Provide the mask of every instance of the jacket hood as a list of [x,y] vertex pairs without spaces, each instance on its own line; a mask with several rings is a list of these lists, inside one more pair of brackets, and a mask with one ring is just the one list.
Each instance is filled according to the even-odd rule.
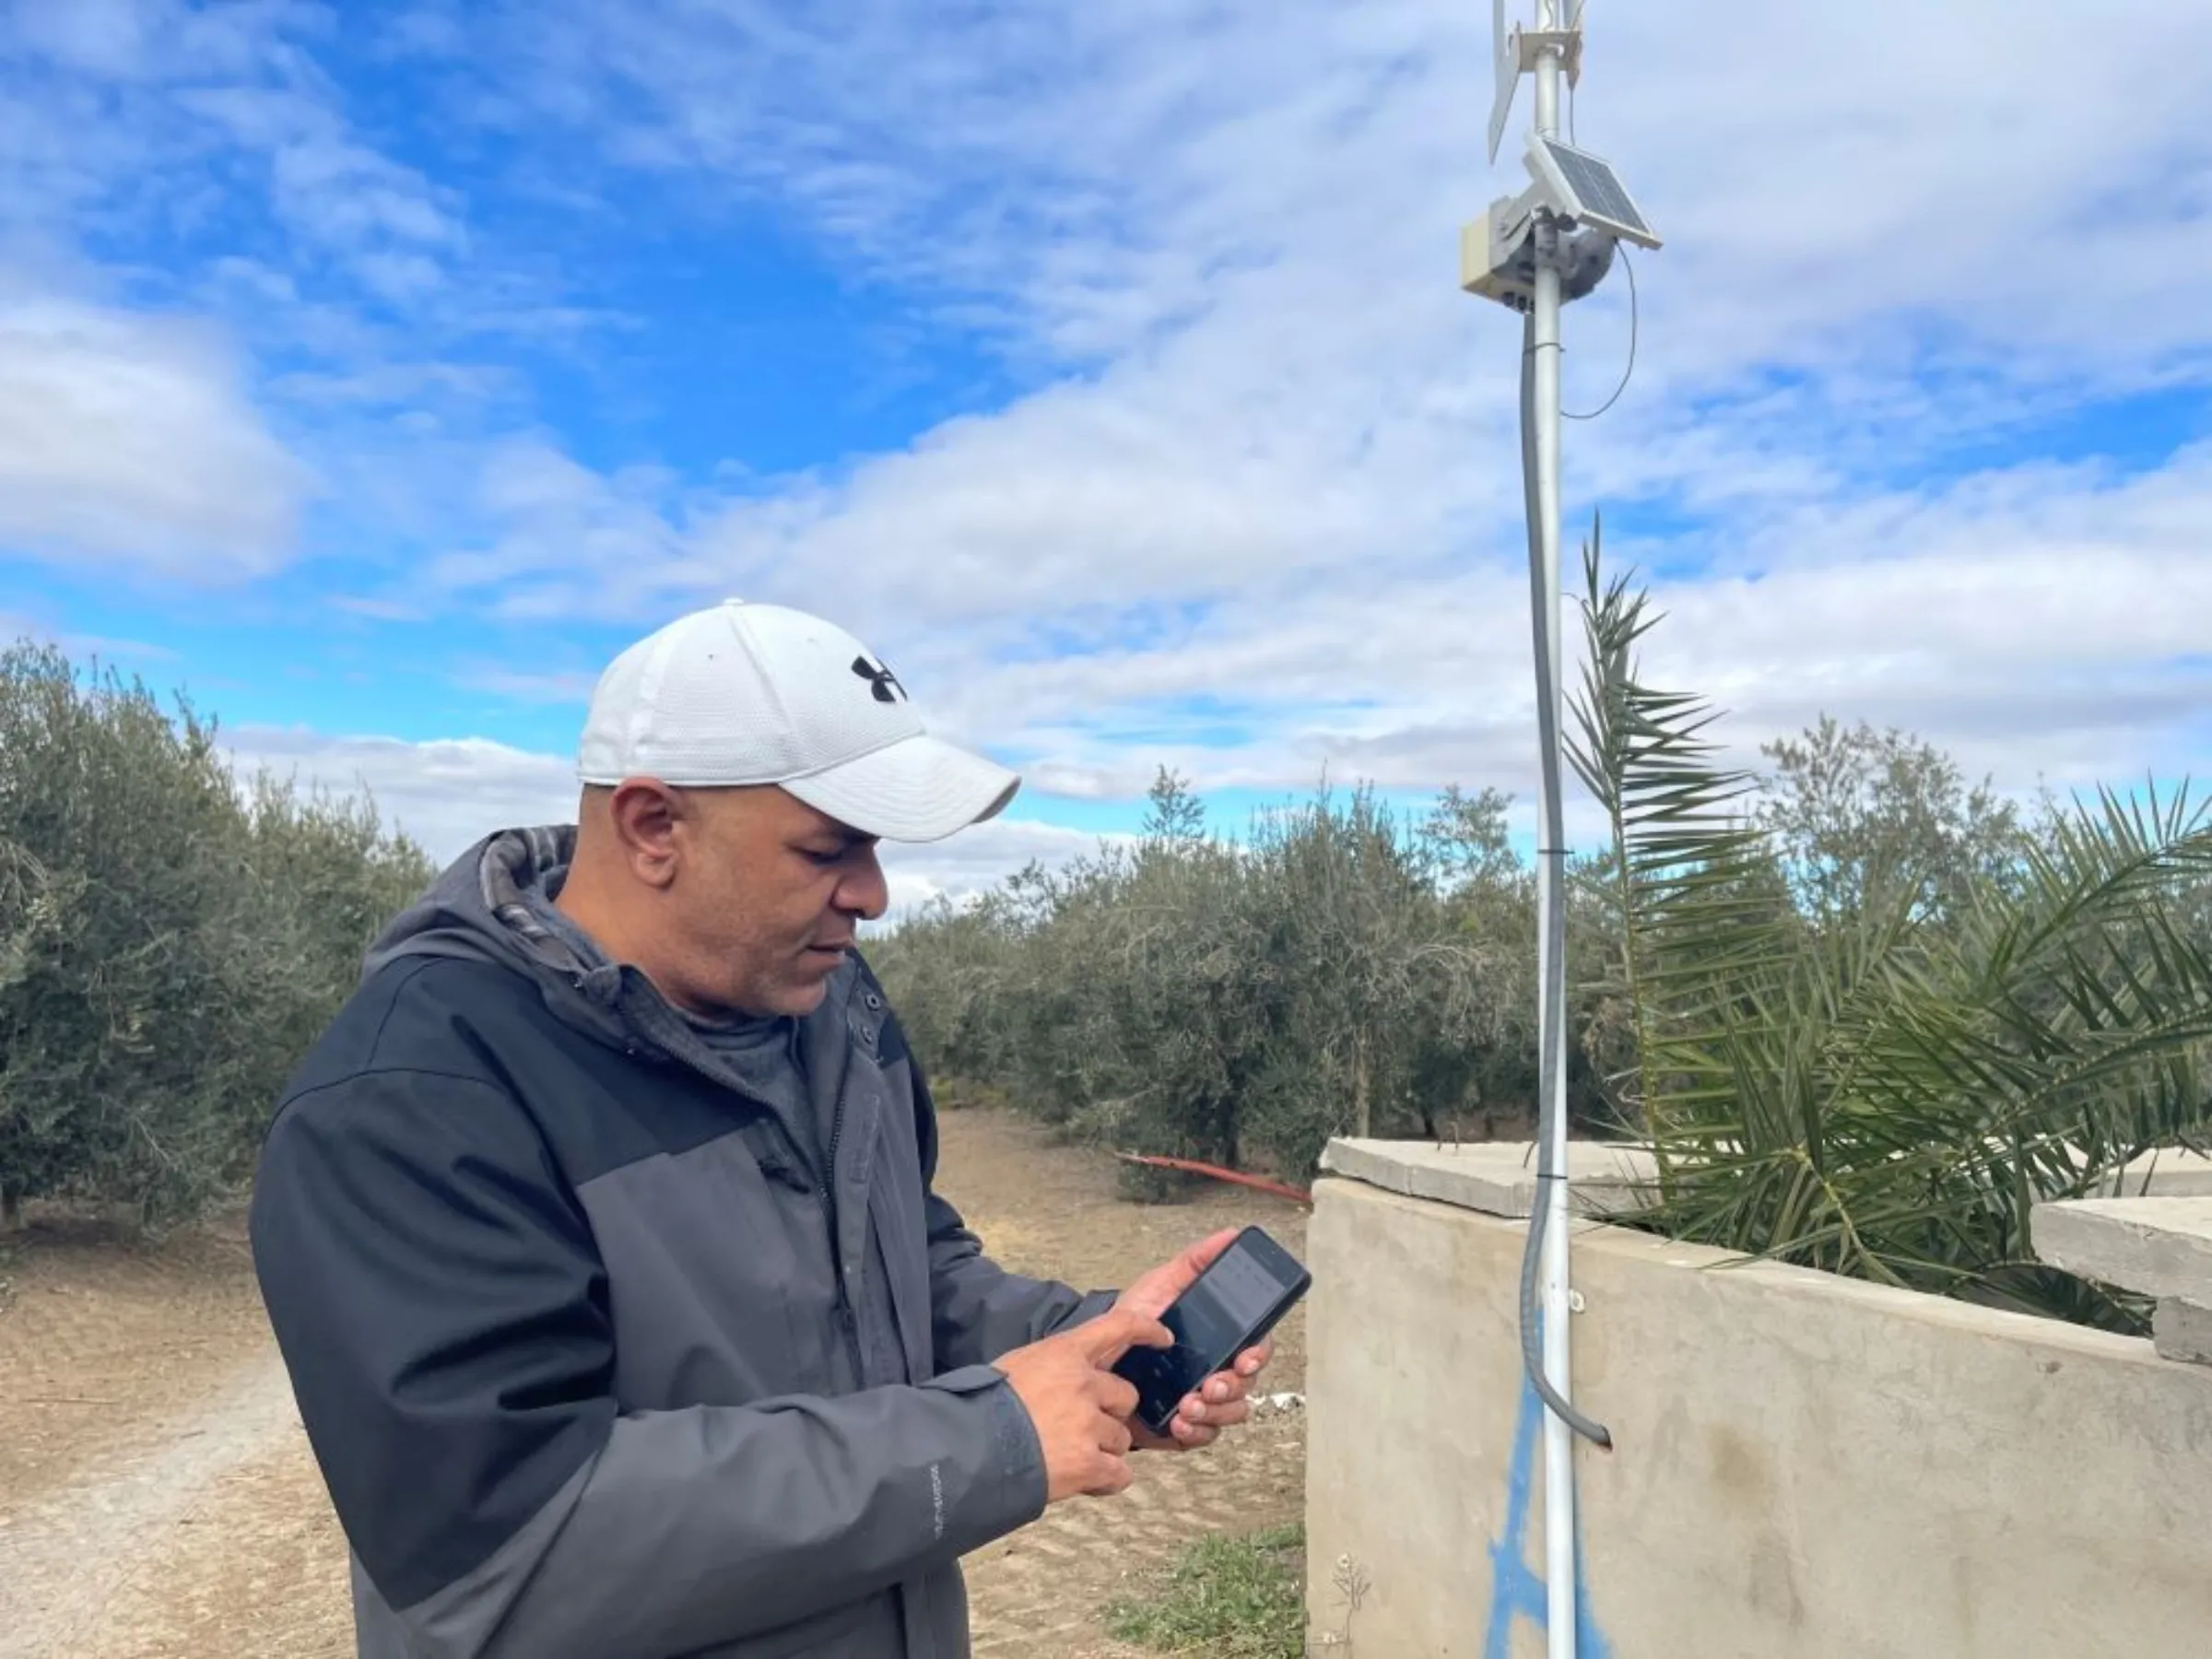
[[576,832],[572,824],[500,830],[479,841],[448,866],[418,901],[400,913],[373,942],[363,961],[364,980],[395,960],[426,955],[494,963],[523,974],[534,982],[556,1014],[605,1040],[622,1043],[633,1035],[622,1012],[624,972],[617,963],[585,961],[543,917],[538,905],[549,904],[573,854]]

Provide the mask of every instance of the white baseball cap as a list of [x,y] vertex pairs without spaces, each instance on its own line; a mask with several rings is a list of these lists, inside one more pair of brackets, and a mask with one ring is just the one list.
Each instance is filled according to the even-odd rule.
[[625,650],[606,669],[595,687],[580,745],[577,773],[583,783],[613,786],[636,776],[688,787],[775,786],[863,834],[896,841],[935,841],[1003,811],[1019,787],[1018,774],[933,735],[895,675],[853,636],[819,618],[781,606],[733,599],[677,618]]

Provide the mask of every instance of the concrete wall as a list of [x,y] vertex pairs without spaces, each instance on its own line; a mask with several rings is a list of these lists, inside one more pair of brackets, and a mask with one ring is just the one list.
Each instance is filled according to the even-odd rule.
[[[1581,1659],[2204,1659],[2212,1653],[2212,1370],[2159,1359],[2150,1344],[1698,1250],[1586,1222],[1575,1228],[1575,1395],[1614,1432],[1616,1452],[1578,1449],[1587,1603]],[[1541,1414],[1520,1372],[1514,1302],[1524,1224],[1341,1179],[1322,1182],[1309,1234],[1309,1578],[1315,1653],[1343,1653],[1347,1583],[1365,1583],[1348,1630],[1358,1659],[1543,1654]]]

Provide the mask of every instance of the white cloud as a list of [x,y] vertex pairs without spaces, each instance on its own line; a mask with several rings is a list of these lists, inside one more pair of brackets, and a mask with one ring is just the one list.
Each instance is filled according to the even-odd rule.
[[[524,750],[481,737],[418,742],[371,735],[330,735],[302,729],[242,727],[229,734],[226,747],[242,778],[265,767],[276,776],[349,795],[367,791],[384,823],[408,834],[442,865],[480,838],[503,827],[574,821],[576,787],[571,758]],[[1100,837],[1014,817],[987,821],[940,843],[884,847],[882,856],[890,888],[892,916],[943,896],[956,900],[973,895],[1033,862],[1052,867],[1097,849]]]
[[981,893],[1032,864],[1050,869],[1099,851],[1101,837],[1012,815],[977,825],[944,841],[924,845],[885,846],[880,854],[890,888],[890,910],[885,924],[893,925],[901,914],[940,898],[957,902]]
[[273,774],[347,794],[368,793],[383,821],[412,837],[442,864],[493,830],[519,825],[574,821],[577,789],[571,759],[520,749],[490,739],[472,737],[418,742],[371,735],[332,735],[303,729],[247,725],[230,730],[226,746],[242,775],[266,767]]
[[266,574],[288,559],[310,478],[263,423],[241,384],[238,366],[214,331],[194,323],[29,293],[0,293],[0,544],[60,562],[224,582]]
[[[1739,547],[1691,574],[1668,545],[1614,544],[1610,566],[1663,560],[1651,581],[1662,619],[1646,653],[1653,676],[1712,697],[1729,715],[1719,733],[1748,761],[1758,743],[1794,731],[1825,712],[1914,728],[2015,790],[2172,767],[2202,750],[2200,675],[2190,667],[2212,607],[2212,445],[2143,475],[2033,464],[1938,485],[1774,505]],[[991,595],[956,627],[924,601],[899,606],[853,592],[826,597],[795,578],[767,592],[852,619],[954,735],[1003,747],[1027,766],[1036,791],[1088,798],[1134,796],[1164,762],[1209,787],[1305,788],[1324,771],[1406,789],[1499,782],[1528,799],[1535,781],[1526,576],[1500,560],[1466,569],[1377,559],[1359,582],[1251,575],[1242,592],[1156,621],[1136,642],[1108,623],[1079,639],[1081,613],[1039,605],[1059,629],[1055,649],[1039,649]],[[820,559],[864,564],[870,524],[888,535],[898,512],[859,519],[859,509],[785,553],[802,572]],[[675,533],[665,522],[612,532],[603,569],[630,569]],[[924,561],[952,546],[931,541],[920,496],[903,519],[907,546]],[[539,600],[592,576],[557,564],[519,590]],[[1567,636],[1574,652],[1580,570],[1570,561]],[[568,545],[541,527],[540,547]]]
[[477,335],[578,329],[585,314],[561,306],[557,284],[489,256],[471,234],[460,190],[397,159],[388,147],[411,121],[370,97],[359,120],[338,74],[353,51],[406,44],[408,18],[380,20],[364,38],[315,0],[252,0],[212,6],[178,0],[23,0],[0,9],[0,236],[88,252],[135,294],[216,313],[258,353],[335,378],[390,371]]
[[[1484,8],[1421,0],[1179,6],[1139,1],[957,18],[785,6],[530,9],[532,35],[509,39],[547,110],[630,163],[805,206],[828,243],[865,267],[937,284],[950,318],[985,321],[1045,384],[1000,411],[952,420],[908,447],[716,500],[654,477],[601,480],[541,452],[497,534],[431,571],[431,589],[519,618],[658,620],[677,606],[735,591],[830,608],[880,646],[958,731],[1030,756],[1034,778],[1074,794],[1128,794],[1167,759],[1208,784],[1302,785],[1327,761],[1413,786],[1499,780],[1527,793],[1530,700],[1512,380],[1516,324],[1454,289],[1455,227],[1519,176],[1482,165],[1479,122],[1488,86]],[[1642,337],[1630,393],[1604,422],[1570,428],[1570,541],[1595,502],[1656,506],[1681,527],[1613,550],[1664,571],[1654,660],[1733,709],[1746,746],[1825,708],[1914,725],[2025,788],[2039,775],[2111,775],[2201,752],[2187,659],[2212,561],[2212,466],[2194,450],[2127,475],[1989,460],[2093,397],[2204,383],[2212,371],[2212,134],[2194,114],[2212,93],[2212,12],[2170,0],[2136,18],[2160,38],[2161,76],[2082,48],[2077,8],[2042,0],[1757,9],[1714,35],[1654,0],[1594,8],[1580,136],[1619,159],[1670,244],[1640,263]],[[1569,404],[1590,406],[1610,389],[1626,339],[1624,283],[1570,314]],[[2124,206],[2129,257],[2082,265]]]
[[75,660],[96,659],[102,668],[130,669],[143,672],[152,665],[175,663],[178,653],[170,648],[144,641],[117,638],[68,630],[40,618],[0,609],[0,649],[10,649],[20,643],[55,648]]
[[455,13],[423,4],[388,14],[382,21],[386,32],[379,49],[393,59],[415,57],[448,60],[460,59],[465,52],[468,34]]
[[[1509,159],[1491,173],[1480,148],[1490,83],[1486,8],[1438,0],[1227,0],[1200,9],[1165,0],[943,14],[791,4],[709,6],[663,0],[611,9],[576,1],[512,10],[506,41],[554,113],[582,121],[644,163],[721,175],[740,187],[812,207],[828,233],[865,258],[1016,306],[1040,333],[1074,350],[1120,353],[1190,319],[1218,323],[1289,271],[1309,285],[1334,269],[1383,312],[1425,290],[1449,302],[1455,224],[1520,174]],[[2137,258],[2114,276],[2133,294],[2182,295],[2208,253],[2200,210],[2212,138],[2194,117],[2211,76],[2212,15],[2187,0],[2149,0],[2130,16],[2159,43],[2160,75],[2141,76],[2126,53],[2086,51],[2079,8],[2062,0],[1965,0],[1932,13],[1914,0],[1755,8],[1721,25],[1688,24],[1670,0],[1613,0],[1591,12],[1580,135],[1618,158],[1670,240],[1656,295],[1724,365],[1865,348],[1835,325],[1910,307],[2013,347],[2022,332],[2136,371],[2176,337],[2203,346],[2203,324],[2162,312],[2146,339],[2111,341],[2100,305],[2064,303],[2066,250],[2082,246],[2084,210],[2125,202]],[[2006,260],[2032,240],[2042,260]],[[1510,147],[1529,112],[1524,86]]]
[[385,297],[406,297],[438,288],[445,273],[433,255],[457,252],[465,244],[462,228],[430,182],[353,139],[342,114],[324,95],[280,87],[228,86],[184,89],[178,94],[179,107],[201,116],[247,153],[265,159],[271,206],[279,222],[311,248],[349,255],[359,276]]
[[[1514,321],[1455,291],[1456,227],[1520,176],[1482,163],[1488,9],[1461,0],[1232,0],[967,9],[571,2],[394,13],[382,49],[495,65],[504,133],[567,135],[577,186],[623,190],[632,168],[801,212],[846,272],[922,288],[949,328],[985,328],[1035,391],[884,453],[728,489],[646,468],[595,474],[556,432],[410,446],[342,427],[312,453],[348,493],[441,549],[358,608],[650,626],[678,606],[737,592],[828,608],[867,635],[958,734],[1019,751],[1036,785],[1084,795],[1133,794],[1167,759],[1205,783],[1302,787],[1322,767],[1406,785],[1529,782],[1528,635],[1513,426]],[[1571,541],[1595,503],[1643,506],[1664,529],[1611,547],[1662,571],[1653,669],[1720,700],[1745,747],[1827,710],[1912,725],[2013,785],[2184,765],[2206,750],[2194,654],[2212,577],[2212,460],[2199,448],[2121,469],[2014,461],[2048,423],[2154,387],[2202,396],[2212,369],[2211,9],[2168,0],[2130,11],[2160,70],[2085,46],[2080,7],[2048,0],[1766,6],[1701,23],[1660,0],[1606,0],[1593,10],[1580,136],[1617,159],[1670,241],[1641,262],[1636,379],[1605,421],[1569,429]],[[180,108],[267,168],[272,206],[309,266],[324,252],[382,294],[424,307],[472,244],[458,198],[376,154],[295,57],[224,49],[226,68]],[[441,365],[378,364],[391,340],[303,295],[300,274],[236,261],[224,292],[345,362],[285,382],[302,410],[430,398]],[[0,112],[0,157],[57,202],[150,164],[149,127],[89,125],[83,156]],[[36,50],[112,79],[152,73],[177,8],[147,6],[48,18]],[[1620,276],[1569,318],[1569,404],[1586,407],[1611,389],[1628,336]],[[573,318],[524,283],[484,301],[527,330]],[[471,683],[539,691],[543,664],[465,666]],[[476,514],[482,535],[430,535]]]
[[13,22],[22,43],[70,66],[111,76],[127,76],[138,73],[144,64],[147,29],[147,8],[133,0],[18,0]]
[[515,391],[513,371],[465,361],[471,331],[577,328],[544,316],[556,290],[479,257],[456,193],[378,147],[399,121],[370,100],[373,139],[348,112],[348,91],[331,72],[355,42],[331,9],[309,0],[255,0],[209,6],[181,0],[27,0],[0,7],[0,551],[88,569],[149,571],[187,583],[253,580],[294,562],[310,497],[324,507],[313,550],[377,561],[395,544],[418,546],[452,518],[447,456]]
[[294,400],[305,406],[346,406],[364,405],[418,410],[442,397],[487,401],[502,394],[515,379],[512,371],[489,365],[435,362],[374,364],[350,373],[300,371],[278,376],[266,388],[273,396]]

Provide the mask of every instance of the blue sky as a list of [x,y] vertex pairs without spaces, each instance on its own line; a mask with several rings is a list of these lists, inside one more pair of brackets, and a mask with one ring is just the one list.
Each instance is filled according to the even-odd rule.
[[[1512,395],[1518,324],[1455,289],[1457,227],[1521,179],[1484,159],[1488,8],[1450,0],[880,6],[740,0],[381,5],[20,0],[0,6],[0,623],[190,689],[241,756],[375,794],[441,855],[499,824],[562,815],[582,695],[610,653],[678,610],[735,592],[830,612],[890,659],[939,725],[1022,765],[1030,784],[1007,820],[894,861],[901,898],[962,888],[1134,824],[1156,766],[1176,765],[1228,824],[1328,774],[1417,801],[1451,782],[1529,794],[1535,759]],[[1914,728],[2012,791],[2202,771],[2212,661],[2212,12],[2185,0],[2134,7],[2160,72],[2082,48],[2080,7],[2030,0],[1803,0],[1692,29],[1665,0],[1594,0],[1577,133],[1619,165],[1668,243],[1640,258],[1636,373],[1609,414],[1568,427],[1570,531],[1604,509],[1610,554],[1650,573],[1665,609],[1653,669],[1718,700],[1742,754],[1826,712]],[[1630,338],[1619,276],[1568,315],[1568,406],[1592,407],[1615,387]]]

